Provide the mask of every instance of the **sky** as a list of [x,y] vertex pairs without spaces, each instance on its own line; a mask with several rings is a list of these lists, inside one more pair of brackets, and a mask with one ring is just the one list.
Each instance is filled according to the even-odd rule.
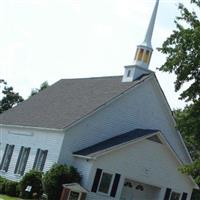
[[[66,78],[75,78],[122,75],[124,71],[124,66],[133,64],[133,59],[137,45],[143,41],[149,21],[155,2],[155,0],[0,0],[0,79],[3,79],[25,98],[29,96],[32,88],[38,88],[42,82],[47,81],[52,84],[61,79]],[[175,27],[174,22],[175,17],[179,14],[177,7],[179,2],[186,4],[189,0],[160,0],[158,12],[152,42],[154,51],[149,69],[155,71],[158,79],[172,109],[182,107],[186,104],[178,99],[179,94],[174,92],[174,83],[175,77],[171,74],[160,72],[156,69],[165,63],[166,56],[157,51],[156,48],[161,46],[163,42],[170,34]]]

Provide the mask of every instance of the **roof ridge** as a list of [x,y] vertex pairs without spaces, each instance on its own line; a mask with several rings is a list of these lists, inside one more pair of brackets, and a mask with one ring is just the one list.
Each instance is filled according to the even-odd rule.
[[123,76],[121,75],[118,75],[114,76],[101,76],[91,77],[87,77],[73,78],[63,78],[58,81],[65,80],[76,80],[89,79],[95,79],[108,78],[116,78],[114,77],[118,78]]

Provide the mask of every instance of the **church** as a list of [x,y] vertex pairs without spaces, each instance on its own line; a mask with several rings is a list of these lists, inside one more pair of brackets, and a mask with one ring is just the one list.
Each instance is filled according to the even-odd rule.
[[12,180],[19,181],[25,173],[33,169],[45,172],[55,163],[72,165],[77,168],[82,177],[81,185],[75,183],[63,185],[61,200],[183,200],[189,200],[193,189],[198,188],[192,177],[181,173],[178,169],[186,164],[193,163],[190,155],[179,132],[167,101],[154,72],[148,69],[153,51],[151,41],[158,8],[159,0],[156,1],[143,44],[137,46],[133,64],[125,67],[123,76],[68,79],[63,79],[0,115],[0,176]]

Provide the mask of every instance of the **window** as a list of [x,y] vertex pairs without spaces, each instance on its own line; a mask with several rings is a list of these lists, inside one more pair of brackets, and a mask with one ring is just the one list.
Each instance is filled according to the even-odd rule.
[[150,59],[149,60],[150,56],[150,51],[148,49],[145,53],[144,58],[144,62],[148,64]]
[[22,146],[20,150],[20,151],[16,165],[15,170],[15,174],[23,175],[24,173],[27,162],[29,156],[30,150],[31,149],[23,146]]
[[180,193],[174,192],[172,192],[170,199],[171,200],[179,200],[180,198]]
[[2,170],[7,172],[8,170],[11,159],[13,153],[14,147],[14,145],[11,145],[7,144],[5,148],[4,154],[1,162],[0,169],[1,170]]
[[139,61],[142,60],[144,51],[144,49],[140,49],[139,51],[138,58]]
[[131,73],[131,70],[128,70],[127,75],[127,77],[130,77]]
[[49,150],[46,150],[38,149],[36,155],[33,167],[33,169],[41,171],[43,170],[47,155],[48,151]]
[[68,200],[79,200],[80,193],[72,191],[71,190]]
[[103,172],[101,178],[99,186],[98,191],[102,193],[108,194],[109,192],[112,180],[112,176],[114,175],[107,173]]

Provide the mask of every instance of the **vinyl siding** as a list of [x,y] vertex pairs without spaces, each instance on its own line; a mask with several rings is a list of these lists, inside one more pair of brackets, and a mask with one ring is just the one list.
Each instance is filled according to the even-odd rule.
[[[118,150],[98,158],[93,162],[92,171],[91,169],[90,178],[87,187],[88,190],[91,191],[92,184],[97,167],[101,169],[110,173],[117,173],[121,174],[121,177],[116,197],[115,198],[107,197],[101,195],[97,193],[89,193],[87,200],[104,200],[113,199],[118,200],[120,197],[124,181],[127,178],[139,182],[144,183],[158,187],[165,190],[165,188],[169,187],[173,190],[180,193],[187,192],[188,194],[188,200],[189,200],[192,190],[192,184],[190,180],[187,176],[182,174],[178,170],[179,164],[173,155],[165,145],[161,144],[148,140],[143,140],[143,141],[130,145]],[[163,199],[163,196],[161,196],[157,199]]]
[[59,132],[48,131],[44,131],[34,130],[23,128],[24,129],[18,128],[6,128],[0,127],[0,135],[1,133],[0,142],[0,162],[2,159],[6,144],[13,144],[15,145],[8,172],[4,172],[0,171],[0,176],[2,176],[8,178],[8,179],[17,181],[21,179],[21,176],[15,175],[14,172],[21,146],[27,147],[31,148],[26,167],[24,173],[25,173],[32,169],[34,162],[37,150],[39,148],[46,150],[48,150],[48,153],[43,172],[44,171],[47,171],[52,165],[53,164],[58,161],[58,159],[63,138],[64,134]]
[[86,188],[88,188],[88,183],[92,180],[89,180],[89,177],[91,170],[93,164],[89,161],[84,159],[75,159],[74,162],[74,168],[75,166],[78,170],[82,178],[81,181],[81,185]]
[[154,78],[147,80],[142,84],[133,89],[102,109],[85,119],[81,121],[67,130],[63,142],[61,152],[59,159],[61,163],[73,163],[72,152],[77,151],[84,148],[112,137],[132,130],[137,128],[150,129],[159,129],[165,136],[171,145],[184,163],[189,163],[190,161],[188,156],[183,146],[174,126],[172,119],[166,106],[166,104],[161,96],[161,92],[157,92],[158,89],[155,83],[155,79]]

